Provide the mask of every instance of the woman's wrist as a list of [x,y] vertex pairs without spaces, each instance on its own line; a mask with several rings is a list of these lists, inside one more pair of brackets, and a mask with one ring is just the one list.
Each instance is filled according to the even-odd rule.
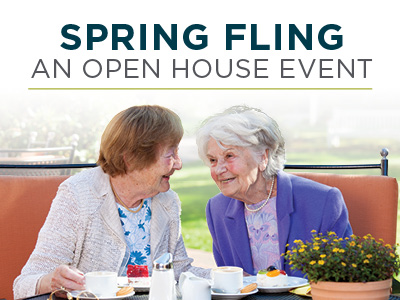
[[51,281],[52,273],[50,273],[40,277],[37,283],[36,288],[36,294],[38,295],[48,293],[52,292],[51,291],[51,284],[50,286]]

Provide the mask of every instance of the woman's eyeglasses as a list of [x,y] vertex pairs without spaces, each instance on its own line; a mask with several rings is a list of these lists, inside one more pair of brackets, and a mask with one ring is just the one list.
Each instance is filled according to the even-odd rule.
[[[53,295],[55,295],[56,297],[60,297],[67,296],[65,297],[69,300],[73,300],[73,297],[69,291],[68,292],[65,288],[61,288],[52,292],[47,300],[53,300]],[[97,299],[95,300],[99,300],[99,299],[94,293],[87,291],[82,291],[76,296],[76,300],[79,300],[79,297],[82,296],[89,297],[93,297]],[[59,296],[60,294],[64,296]]]

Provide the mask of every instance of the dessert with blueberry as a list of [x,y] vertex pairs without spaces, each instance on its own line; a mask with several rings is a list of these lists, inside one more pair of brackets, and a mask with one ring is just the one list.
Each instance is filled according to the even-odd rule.
[[284,270],[280,270],[273,266],[269,266],[267,269],[263,269],[258,272],[257,277],[257,285],[260,287],[274,287],[287,286],[288,284],[288,278],[286,273]]

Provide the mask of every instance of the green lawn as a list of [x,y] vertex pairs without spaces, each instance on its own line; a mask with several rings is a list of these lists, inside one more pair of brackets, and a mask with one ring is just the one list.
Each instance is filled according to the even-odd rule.
[[186,247],[190,248],[199,249],[206,251],[212,251],[212,240],[207,227],[205,213],[205,209],[208,199],[220,192],[209,174],[209,168],[199,162],[192,164],[185,164],[184,168],[171,177],[171,185],[173,190],[178,193],[182,203],[182,213],[181,217],[182,223],[182,233]]
[[[217,194],[219,190],[210,176],[208,168],[200,162],[184,164],[183,169],[175,173],[171,178],[171,186],[173,190],[177,192],[180,197],[182,204],[182,213],[181,217],[182,223],[182,232],[186,247],[208,251],[212,251],[212,241],[207,227],[205,215],[205,209],[208,199]],[[368,156],[364,153],[347,153],[346,156],[339,152],[336,156],[319,151],[318,155],[308,153],[289,156],[287,159],[287,164],[345,164],[368,163],[378,163],[380,158]],[[389,175],[400,180],[400,156],[389,155]],[[348,171],[341,171],[341,173],[364,174],[379,174],[379,170],[369,170],[357,171],[352,170]],[[400,242],[400,219],[398,222],[397,241]],[[344,155],[348,159],[343,159]]]

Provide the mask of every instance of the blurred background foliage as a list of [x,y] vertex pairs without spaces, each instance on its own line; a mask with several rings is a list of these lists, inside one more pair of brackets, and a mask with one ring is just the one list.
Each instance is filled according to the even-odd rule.
[[106,107],[101,109],[93,102],[89,102],[84,105],[84,109],[81,109],[82,105],[76,101],[70,101],[68,105],[62,107],[58,106],[44,105],[28,105],[29,103],[14,105],[10,103],[7,114],[2,114],[0,121],[0,148],[4,149],[27,148],[31,132],[37,132],[37,141],[45,141],[49,132],[55,133],[51,146],[58,147],[70,145],[73,135],[77,134],[79,137],[78,145],[74,161],[75,163],[88,162],[96,162],[102,132],[112,116],[109,114],[110,109]]

